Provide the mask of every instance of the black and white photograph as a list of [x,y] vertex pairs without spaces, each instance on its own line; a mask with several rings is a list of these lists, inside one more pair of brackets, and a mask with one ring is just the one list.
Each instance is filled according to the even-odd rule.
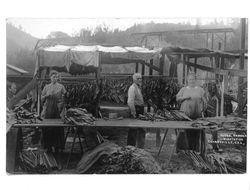
[[6,172],[11,175],[32,174],[196,174],[247,174],[247,118],[248,18],[235,17],[219,18],[107,18],[20,18],[6,18]]

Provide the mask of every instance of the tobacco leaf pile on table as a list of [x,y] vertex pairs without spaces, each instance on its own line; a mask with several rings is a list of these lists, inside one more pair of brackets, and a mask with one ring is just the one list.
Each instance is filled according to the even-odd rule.
[[161,110],[157,110],[156,113],[144,113],[142,116],[140,113],[139,118],[139,119],[149,121],[192,121],[185,113],[179,110],[171,110],[169,111],[165,109]]
[[92,173],[101,174],[148,174],[161,173],[161,168],[151,154],[142,149],[137,148],[132,146],[121,147],[113,143],[109,142],[105,142],[97,147],[92,151],[85,153],[82,158],[78,165],[77,169],[79,173],[85,173],[94,174]]
[[224,129],[234,131],[246,131],[247,129],[247,120],[242,118],[234,117],[213,117],[209,118],[201,118],[194,121],[191,126],[195,128],[199,128],[199,127],[211,129],[223,130]]
[[7,119],[7,132],[13,124],[28,124],[37,123],[38,120],[42,120],[36,113],[28,111],[29,110],[22,108],[24,107],[17,107],[12,110],[7,109],[7,115],[6,113]]
[[81,126],[81,125],[85,126],[86,125],[93,125],[95,120],[95,117],[85,109],[81,108],[71,108],[67,110],[65,116],[65,122],[72,124]]

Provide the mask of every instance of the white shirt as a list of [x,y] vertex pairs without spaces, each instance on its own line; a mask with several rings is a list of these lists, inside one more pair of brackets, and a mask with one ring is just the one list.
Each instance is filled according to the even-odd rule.
[[142,95],[141,90],[138,86],[137,84],[133,83],[130,87],[128,91],[128,100],[127,102],[130,109],[132,115],[135,115],[136,113],[135,109],[135,105],[143,106],[144,104],[143,96]]

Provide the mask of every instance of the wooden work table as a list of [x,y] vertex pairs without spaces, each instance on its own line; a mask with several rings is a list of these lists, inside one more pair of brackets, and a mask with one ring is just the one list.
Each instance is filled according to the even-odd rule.
[[[201,129],[199,128],[195,128],[191,126],[192,122],[190,121],[145,121],[136,119],[132,119],[112,120],[108,120],[98,119],[94,122],[93,126],[98,127],[106,127],[135,128],[147,128],[168,129]],[[37,123],[29,124],[14,124],[13,127],[56,127],[60,126],[62,127],[75,126],[70,124],[66,124],[60,119],[45,119],[42,121]]]

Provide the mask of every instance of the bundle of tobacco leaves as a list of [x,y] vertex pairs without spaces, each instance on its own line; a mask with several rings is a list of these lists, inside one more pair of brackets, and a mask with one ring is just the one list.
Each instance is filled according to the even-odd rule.
[[109,141],[107,141],[97,146],[95,149],[94,149],[85,153],[80,161],[77,166],[77,171],[80,173],[84,173],[91,174],[95,173],[100,174],[147,174],[160,173],[162,172],[161,168],[152,155],[144,150],[131,146],[121,147],[114,143]]
[[65,116],[65,121],[68,123],[81,126],[81,125],[85,126],[86,125],[93,125],[95,120],[95,117],[85,109],[81,108],[71,108],[67,110]]
[[117,150],[117,151],[110,155],[105,155],[100,158],[98,162],[96,162],[93,166],[88,172],[92,173],[105,174],[152,174],[161,173],[161,168],[152,156],[152,155],[141,149],[136,148],[132,146],[127,146],[122,148]]
[[119,79],[106,78],[102,80],[102,87],[103,91],[101,97],[101,101],[106,101],[110,102],[126,104],[128,102],[126,102],[128,94],[128,90],[132,82],[131,78]]
[[212,173],[214,172],[213,167],[202,158],[198,152],[190,150],[181,150],[180,152],[186,156],[187,158],[191,159],[195,166],[196,167],[203,171],[204,172],[208,173]]
[[139,118],[139,119],[149,121],[192,121],[184,112],[177,110],[173,110],[169,111],[165,109],[163,110],[157,110],[156,113],[144,113],[142,116],[140,113]]
[[47,173],[52,170],[58,168],[58,165],[52,153],[45,152],[44,150],[41,150],[37,148],[29,148],[19,153],[19,164],[23,171],[30,173]]

